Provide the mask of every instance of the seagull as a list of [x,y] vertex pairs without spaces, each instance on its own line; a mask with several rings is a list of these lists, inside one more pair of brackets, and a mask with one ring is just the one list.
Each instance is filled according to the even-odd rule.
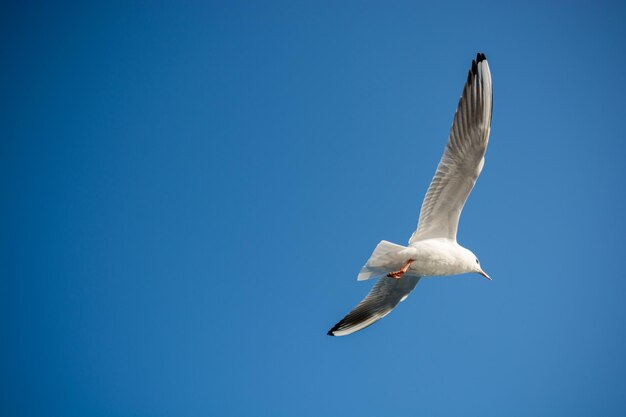
[[492,82],[487,59],[483,53],[478,53],[472,64],[456,110],[446,147],[422,204],[417,228],[409,240],[408,246],[399,245],[384,240],[380,242],[358,275],[358,281],[380,278],[365,298],[326,334],[333,336],[344,336],[365,328],[386,316],[401,302],[405,300],[423,276],[444,276],[468,273],[478,273],[491,280],[488,274],[484,272],[477,257],[469,250],[458,244],[456,239],[459,219],[464,205],[484,165],[484,157],[488,143],[492,113]]

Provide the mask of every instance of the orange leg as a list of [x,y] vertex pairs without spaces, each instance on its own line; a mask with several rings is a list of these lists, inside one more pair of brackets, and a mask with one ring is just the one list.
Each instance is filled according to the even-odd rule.
[[409,259],[405,264],[400,270],[391,272],[387,274],[387,277],[399,279],[406,273],[414,259]]

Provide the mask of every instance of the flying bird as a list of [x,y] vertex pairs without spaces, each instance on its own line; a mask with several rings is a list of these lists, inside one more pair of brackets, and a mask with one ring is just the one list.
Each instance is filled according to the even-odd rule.
[[488,63],[483,53],[478,53],[471,66],[453,121],[446,147],[422,204],[417,228],[409,240],[408,247],[382,240],[358,274],[358,281],[376,278],[380,278],[365,298],[327,333],[332,336],[344,336],[365,328],[389,314],[400,302],[405,300],[423,276],[444,276],[467,273],[478,273],[491,280],[483,270],[477,257],[469,250],[458,244],[456,239],[459,219],[464,205],[484,165],[484,157],[488,143],[492,111],[492,82]]

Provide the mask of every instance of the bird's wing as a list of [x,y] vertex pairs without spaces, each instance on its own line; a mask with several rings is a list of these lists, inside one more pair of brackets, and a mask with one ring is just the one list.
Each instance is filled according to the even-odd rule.
[[459,218],[464,205],[482,169],[489,136],[492,111],[492,82],[489,67],[484,54],[479,53],[473,62],[456,111],[446,147],[436,172],[427,192],[422,205],[417,229],[410,238],[409,243],[430,238],[446,238],[456,240]]
[[350,334],[362,329],[370,325],[384,317],[396,307],[399,302],[403,301],[416,286],[420,278],[415,276],[405,275],[400,279],[385,277],[381,277],[378,282],[374,285],[368,295],[351,311],[338,323],[328,332],[328,335],[337,336],[342,336]]

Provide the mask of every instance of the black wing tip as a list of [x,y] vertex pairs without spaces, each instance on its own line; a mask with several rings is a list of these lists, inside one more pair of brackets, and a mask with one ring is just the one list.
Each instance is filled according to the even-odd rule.
[[470,84],[472,79],[472,76],[476,76],[478,73],[478,64],[482,62],[482,61],[486,61],[486,57],[484,53],[477,53],[476,58],[472,60],[472,63],[471,68],[468,73],[468,76],[467,83]]
[[328,336],[335,336],[333,332],[333,330],[329,330],[327,333]]
[[337,336],[333,333],[339,329],[341,322],[340,322],[333,326],[327,333],[327,335],[332,336]]
[[472,62],[471,72],[474,76],[475,75],[478,73],[477,62],[478,61],[474,60]]

